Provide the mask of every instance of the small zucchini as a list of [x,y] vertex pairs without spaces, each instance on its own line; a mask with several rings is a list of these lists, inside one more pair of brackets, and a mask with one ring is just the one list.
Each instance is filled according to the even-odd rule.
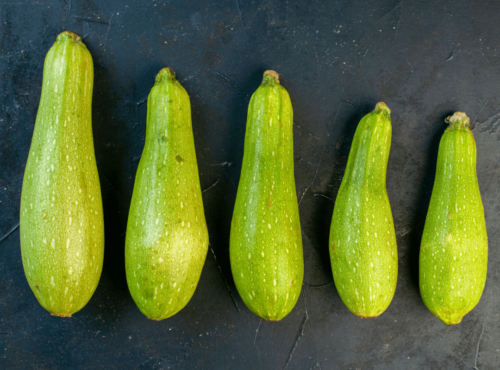
[[60,34],[45,58],[42,92],[32,141],[24,176],[21,200],[20,219],[21,250],[24,269],[30,286],[41,305],[53,315],[67,317],[80,310],[90,299],[98,284],[102,268],[104,248],[104,230],[101,194],[93,143],[91,113],[93,81],[93,62],[90,54],[80,37],[67,31]]
[[386,174],[392,134],[390,111],[386,104],[378,102],[374,111],[366,115],[360,122],[355,133],[345,173],[335,203],[330,233],[330,257],[335,285],[342,300],[350,311],[361,318],[377,317],[387,309],[394,295],[398,273],[397,247],[393,219],[386,188]]
[[425,304],[432,313],[448,326],[460,323],[464,315],[473,309],[479,301],[484,288],[487,274],[488,244],[484,212],[476,171],[476,146],[467,115],[461,112],[457,112],[448,119],[449,125],[441,139],[439,147],[435,181],[425,223],[420,252],[419,279],[421,295]]
[[256,315],[266,320],[278,321],[287,315],[295,306],[301,291],[304,267],[300,224],[294,176],[293,135],[293,112],[289,95],[279,82],[278,74],[273,71],[266,71],[261,85],[253,95],[249,104],[241,174],[231,226],[230,241],[230,260],[233,277],[238,291],[246,306]]
[[191,109],[189,97],[182,85],[176,80],[174,72],[169,68],[164,68],[157,74],[155,83],[148,98],[145,146],[137,171],[128,220],[125,253],[127,283],[133,299],[143,314],[154,320],[161,320],[172,316],[184,308],[193,295],[199,280],[208,250],[208,233],[205,218],[197,164],[191,118]]

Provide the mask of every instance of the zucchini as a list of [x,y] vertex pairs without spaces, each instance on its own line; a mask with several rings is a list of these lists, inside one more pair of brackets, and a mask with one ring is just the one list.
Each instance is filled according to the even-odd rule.
[[393,218],[386,189],[386,175],[392,132],[390,110],[385,103],[378,103],[373,111],[362,118],[355,133],[346,169],[335,203],[330,233],[330,257],[335,285],[342,300],[350,311],[361,318],[377,317],[387,309],[394,295],[398,273],[398,265],[397,248]]
[[60,34],[45,58],[41,98],[23,182],[20,215],[20,229],[22,261],[29,284],[40,304],[53,315],[67,317],[80,310],[90,299],[98,284],[102,269],[104,248],[104,227],[101,194],[93,143],[91,113],[93,82],[93,64],[91,55],[79,36],[67,31]]
[[484,212],[476,171],[476,146],[467,115],[461,112],[457,112],[447,119],[449,125],[441,139],[438,154],[436,176],[422,238],[419,260],[419,281],[422,298],[428,309],[446,325],[454,325],[460,323],[464,315],[473,309],[479,301],[484,288],[487,274],[488,244]]
[[256,315],[266,320],[278,321],[284,317],[293,309],[300,295],[304,270],[301,232],[294,176],[293,137],[293,113],[290,98],[286,90],[280,85],[277,72],[266,71],[261,85],[252,96],[249,104],[241,174],[231,226],[230,241],[230,259],[232,272],[236,287],[245,305]]
[[176,80],[174,72],[169,68],[164,68],[157,74],[155,84],[148,96],[145,146],[138,168],[131,202],[127,228],[125,256],[127,283],[133,299],[143,314],[152,320],[161,320],[170,317],[184,308],[193,295],[199,280],[208,250],[208,233],[204,213],[192,127],[190,101],[187,93],[180,83]]

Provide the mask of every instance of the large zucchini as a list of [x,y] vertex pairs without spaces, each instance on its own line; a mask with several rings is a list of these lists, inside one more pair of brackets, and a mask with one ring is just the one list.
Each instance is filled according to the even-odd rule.
[[304,267],[300,224],[294,176],[293,135],[293,113],[290,98],[286,90],[280,85],[277,72],[266,71],[261,85],[253,95],[249,103],[242,169],[232,221],[230,239],[230,257],[232,272],[237,289],[246,306],[255,314],[267,320],[277,321],[286,316],[294,307],[299,297],[302,284]]
[[164,68],[158,74],[147,103],[147,120],[145,146],[137,171],[128,221],[125,253],[127,282],[132,296],[142,313],[151,319],[160,320],[170,317],[179,311],[189,302],[197,286],[206,257],[208,248],[208,233],[204,213],[192,127],[189,95],[177,80],[170,68]]
[[45,58],[42,93],[23,183],[20,214],[20,234],[23,266],[30,286],[41,305],[52,314],[58,316],[70,316],[84,307],[96,289],[101,274],[104,249],[104,235],[102,202],[93,144],[91,112],[93,81],[93,62],[89,52],[79,36],[70,32],[62,32]]
[[360,122],[355,133],[345,173],[336,199],[330,233],[330,257],[335,285],[342,300],[351,312],[362,318],[377,317],[386,310],[392,300],[396,287],[398,272],[398,262],[395,232],[391,209],[386,189],[386,173],[391,141],[392,129],[389,108],[383,103],[378,103],[374,111],[366,115]]
[[474,308],[480,300],[485,284],[487,272],[488,246],[484,212],[476,171],[476,144],[465,113],[457,112],[449,120],[449,126],[440,140],[435,180],[421,244],[419,273],[421,294],[425,304],[434,315],[448,325],[459,324],[465,314]]

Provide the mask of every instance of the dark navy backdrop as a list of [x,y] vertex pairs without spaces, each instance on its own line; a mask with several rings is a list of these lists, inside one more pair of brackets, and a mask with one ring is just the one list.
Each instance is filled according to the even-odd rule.
[[[498,239],[500,235],[500,114],[499,1],[440,1],[380,0],[338,1],[235,0],[205,1],[3,0],[0,9],[0,368],[9,369],[372,369],[498,369],[500,365],[500,283]],[[82,36],[94,59],[95,71],[93,121],[95,144],[104,202],[106,240],[104,269],[98,289],[88,305],[71,319],[52,318],[37,302],[24,277],[20,254],[18,223],[21,185],[40,97],[44,57],[58,34],[68,29]],[[127,216],[135,174],[144,143],[147,98],[157,72],[166,65],[173,69],[190,95],[197,155],[211,245],[197,291],[188,306],[174,317],[158,323],[146,319],[135,306],[125,284],[124,244]],[[248,311],[239,297],[232,280],[228,255],[229,227],[240,173],[248,102],[267,68],[277,70],[294,106],[295,173],[304,241],[305,277],[301,296],[293,312],[280,323],[263,322]],[[388,192],[394,216],[399,252],[399,277],[395,298],[387,311],[378,319],[362,320],[348,312],[333,286],[328,253],[328,236],[333,207],[357,122],[381,100],[392,109],[393,137],[387,177]],[[489,273],[485,291],[479,305],[456,327],[446,327],[427,310],[420,299],[418,284],[418,251],[433,182],[438,143],[445,127],[444,118],[457,110],[465,111],[471,118],[478,149],[478,175],[485,208],[490,245]]]

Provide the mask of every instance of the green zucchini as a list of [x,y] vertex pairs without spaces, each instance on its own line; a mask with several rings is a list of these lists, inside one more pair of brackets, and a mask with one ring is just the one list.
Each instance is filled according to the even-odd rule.
[[280,85],[277,72],[266,71],[261,85],[251,98],[248,110],[243,162],[231,226],[230,241],[230,259],[232,272],[236,287],[243,301],[252,312],[263,319],[275,321],[282,319],[293,309],[300,295],[304,268],[301,233],[294,175],[293,136],[293,113],[290,98],[286,90]]
[[127,227],[125,256],[127,283],[133,299],[143,314],[154,320],[161,320],[170,317],[184,308],[193,295],[199,280],[208,250],[208,233],[204,213],[192,127],[189,95],[178,81],[170,68],[164,68],[157,74],[155,84],[148,96],[145,147],[137,170]]
[[460,323],[464,315],[473,309],[479,301],[484,288],[487,274],[488,244],[484,212],[476,171],[476,144],[465,113],[457,112],[448,119],[449,125],[441,139],[439,147],[435,180],[421,243],[419,271],[420,289],[423,300],[428,309],[446,325],[454,325]]
[[362,118],[355,133],[346,169],[335,203],[330,233],[330,257],[335,285],[342,300],[350,311],[361,318],[377,317],[386,310],[393,298],[397,282],[398,268],[397,246],[393,219],[386,188],[386,173],[391,142],[392,130],[389,108],[383,103],[377,103],[375,110]]
[[93,82],[93,62],[90,54],[80,37],[67,31],[60,34],[45,58],[41,99],[23,182],[20,215],[20,233],[23,266],[30,286],[41,305],[53,315],[67,317],[80,310],[90,299],[98,284],[102,268],[104,248],[104,227],[101,194],[93,143],[91,113]]

